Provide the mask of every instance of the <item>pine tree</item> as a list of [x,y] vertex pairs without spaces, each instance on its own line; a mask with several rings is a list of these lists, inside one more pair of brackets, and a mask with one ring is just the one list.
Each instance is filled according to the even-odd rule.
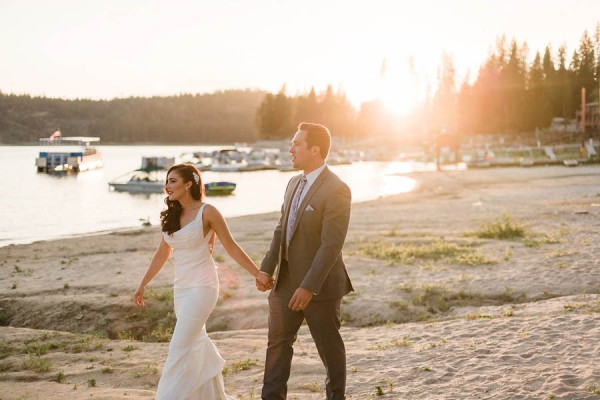
[[264,138],[270,138],[274,136],[276,129],[272,118],[274,97],[272,93],[267,93],[264,97],[256,112],[254,121],[256,130],[258,131],[259,137]]
[[560,100],[560,93],[557,80],[557,73],[551,53],[550,46],[546,46],[542,63],[543,75],[544,75],[543,90],[543,97],[545,98],[548,105],[548,111],[550,118],[562,115]]
[[596,59],[595,56],[594,45],[586,29],[581,39],[578,53],[579,57],[577,65],[577,68],[574,69],[576,85],[579,87],[579,91],[583,88],[585,88],[587,101],[590,101],[592,97],[592,92],[596,89],[595,78]]
[[566,45],[562,45],[559,49],[558,55],[559,57],[559,66],[557,72],[557,82],[560,102],[561,116],[566,119],[570,119],[574,117],[575,111],[575,104],[573,97],[573,92],[572,73],[570,69],[567,69],[566,62]]
[[437,131],[444,131],[454,133],[456,129],[456,104],[457,98],[455,78],[455,67],[451,56],[443,52],[441,65],[438,69],[438,88],[434,98],[434,105],[436,120],[436,127]]
[[600,22],[598,22],[595,29],[594,38],[596,61],[595,68],[596,90],[595,88],[596,94],[596,98],[600,103]]
[[318,102],[314,87],[310,91],[308,95],[304,95],[298,96],[295,100],[293,115],[293,119],[294,123],[307,122],[314,122],[320,120],[320,111]]
[[527,110],[529,111],[524,117],[523,126],[526,131],[531,131],[536,129],[540,129],[547,126],[549,122],[547,118],[548,113],[547,100],[544,96],[544,92],[543,88],[544,82],[544,71],[541,57],[539,52],[537,51],[529,73],[527,96],[528,101],[526,102]]
[[478,113],[476,101],[474,99],[474,92],[473,88],[469,83],[468,72],[461,86],[457,98],[457,132],[461,139],[461,144],[469,136],[470,136],[477,132],[475,127],[477,121],[476,117]]

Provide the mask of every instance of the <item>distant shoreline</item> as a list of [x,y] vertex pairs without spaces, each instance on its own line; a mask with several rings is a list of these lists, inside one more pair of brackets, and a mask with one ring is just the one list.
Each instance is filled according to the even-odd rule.
[[[0,248],[15,246],[28,245],[38,243],[89,237],[93,237],[107,235],[123,233],[141,233],[155,229],[157,230],[161,227],[157,224],[145,227],[143,226],[119,227],[110,229],[105,229],[97,231],[90,231],[79,233],[51,236],[44,238],[24,239],[9,243],[3,244],[0,240]],[[236,219],[248,217],[258,218],[270,215],[271,214],[279,214],[280,210],[273,210],[273,211],[243,214],[224,217],[229,221]],[[398,193],[396,194],[383,195],[375,199],[353,201],[352,204],[375,202],[385,198],[402,195],[407,193]]]
[[[235,143],[209,143],[211,144],[203,143],[172,143],[168,144],[139,142],[133,143],[106,142],[105,142],[100,143],[102,144],[95,145],[100,147],[105,146],[157,146],[166,147],[189,146],[208,146],[212,147],[227,146],[235,146]],[[25,142],[21,143],[11,144],[6,144],[0,143],[0,147],[31,147],[40,146],[40,142]]]

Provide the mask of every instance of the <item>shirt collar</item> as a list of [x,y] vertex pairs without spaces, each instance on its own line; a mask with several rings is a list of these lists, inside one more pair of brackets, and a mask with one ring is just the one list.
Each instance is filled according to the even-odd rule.
[[311,186],[316,180],[323,170],[326,168],[327,164],[323,163],[320,167],[313,171],[305,175],[306,177],[308,186]]

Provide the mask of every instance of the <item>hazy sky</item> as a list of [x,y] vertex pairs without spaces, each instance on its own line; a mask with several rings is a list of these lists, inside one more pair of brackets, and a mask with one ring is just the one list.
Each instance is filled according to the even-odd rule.
[[[163,1],[117,0],[88,1],[84,0],[0,0],[0,92],[74,98],[104,98],[210,92],[230,88],[258,88],[276,91],[286,83],[289,95],[315,87],[320,92],[328,82],[343,89],[355,104],[384,95],[401,107],[406,107],[421,94],[429,81],[435,85],[437,69],[443,50],[452,55],[458,71],[458,81],[469,68],[473,78],[500,34],[529,43],[531,57],[551,42],[554,55],[559,45],[566,43],[570,57],[586,28],[592,35],[600,16],[600,0],[415,0],[411,1],[291,0],[238,1],[232,0],[175,0]],[[380,76],[383,59],[387,61],[387,80],[382,84]],[[414,71],[409,68],[411,57]]]

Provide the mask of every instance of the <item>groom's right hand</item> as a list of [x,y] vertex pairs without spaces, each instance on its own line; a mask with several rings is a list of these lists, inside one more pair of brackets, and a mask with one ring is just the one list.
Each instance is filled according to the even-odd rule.
[[273,285],[273,279],[270,275],[265,272],[260,271],[257,275],[256,278],[256,287],[258,290],[263,292],[272,289]]

